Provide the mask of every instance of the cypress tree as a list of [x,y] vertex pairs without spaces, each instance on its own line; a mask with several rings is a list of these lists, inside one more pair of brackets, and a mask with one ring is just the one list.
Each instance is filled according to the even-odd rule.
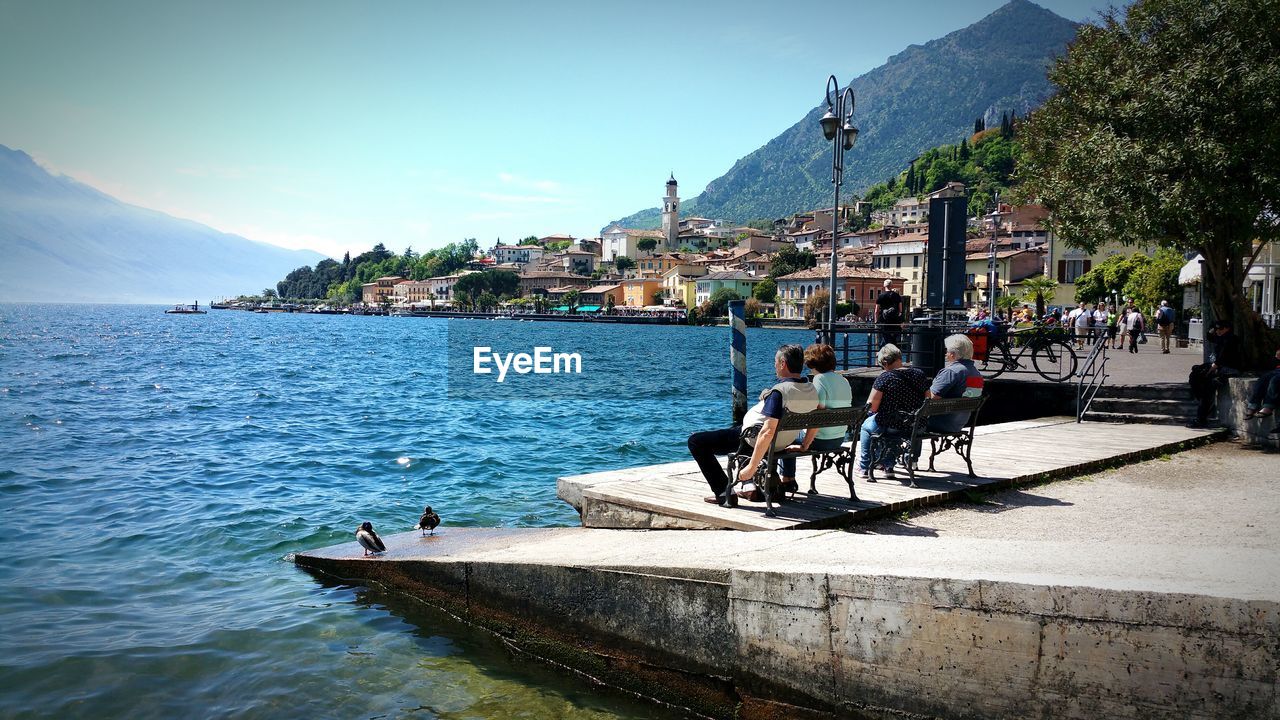
[[916,191],[916,183],[917,181],[914,161],[912,161],[909,166],[906,176],[905,184],[908,192],[914,194]]

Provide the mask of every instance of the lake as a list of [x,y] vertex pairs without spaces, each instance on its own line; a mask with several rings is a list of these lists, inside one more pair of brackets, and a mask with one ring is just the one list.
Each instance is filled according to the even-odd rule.
[[[0,486],[8,529],[0,541],[0,716],[178,717],[670,718],[669,711],[613,693],[507,652],[500,642],[408,597],[381,589],[324,583],[292,566],[290,553],[347,541],[364,519],[386,534],[410,529],[429,502],[450,526],[552,527],[578,525],[577,513],[554,495],[557,476],[684,459],[688,432],[726,425],[730,414],[728,328],[714,328],[211,312],[207,315],[164,315],[162,306],[0,305]],[[545,347],[581,356],[581,373],[475,375],[473,350],[482,345],[501,353]],[[809,343],[811,332],[752,329],[748,333],[750,397],[772,382],[772,352],[783,342]]]

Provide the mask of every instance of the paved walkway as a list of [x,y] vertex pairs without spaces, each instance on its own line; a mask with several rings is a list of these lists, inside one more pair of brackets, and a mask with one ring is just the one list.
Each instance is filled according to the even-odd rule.
[[[952,452],[937,456],[936,472],[917,471],[917,488],[908,487],[904,472],[898,480],[881,479],[876,484],[855,480],[858,501],[849,500],[847,484],[831,469],[817,478],[818,496],[802,494],[776,508],[776,517],[766,517],[764,504],[742,500],[737,508],[724,508],[702,501],[710,491],[693,461],[649,466],[560,478],[557,494],[581,512],[585,527],[643,529],[681,528],[686,529],[788,530],[846,526],[910,509],[960,500],[973,488],[1010,486],[1049,476],[1079,475],[1096,467],[1169,452],[1187,442],[1204,442],[1213,436],[1212,431],[1155,425],[1120,425],[1109,423],[1075,423],[1073,418],[1056,417],[979,427],[974,443],[973,462],[978,478],[970,478],[962,458]],[[807,487],[803,461],[797,470],[802,489]]]

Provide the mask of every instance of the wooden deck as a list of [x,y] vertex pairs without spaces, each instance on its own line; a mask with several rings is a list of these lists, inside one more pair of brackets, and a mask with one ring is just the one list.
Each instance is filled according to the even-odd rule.
[[917,488],[909,487],[903,471],[896,480],[881,478],[876,483],[854,480],[859,501],[850,501],[846,484],[833,470],[818,476],[818,496],[807,496],[809,463],[801,460],[796,471],[803,491],[777,509],[777,517],[766,517],[764,504],[742,500],[737,508],[724,508],[702,501],[710,492],[695,463],[688,461],[566,477],[558,481],[558,495],[579,510],[585,527],[768,530],[841,527],[914,508],[953,501],[974,487],[993,489],[1049,478],[1082,475],[1106,466],[1136,461],[1215,439],[1221,431],[1146,424],[1076,423],[1072,417],[1056,417],[978,427],[972,459],[978,478],[969,479],[963,460],[953,452],[937,456],[936,472],[921,471],[916,473]]

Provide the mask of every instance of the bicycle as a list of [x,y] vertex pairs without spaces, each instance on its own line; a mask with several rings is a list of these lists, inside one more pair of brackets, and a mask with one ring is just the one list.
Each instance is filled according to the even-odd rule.
[[993,379],[1007,371],[1018,370],[1026,367],[1019,361],[1026,353],[1031,352],[1031,363],[1037,373],[1051,382],[1064,382],[1075,374],[1078,362],[1076,353],[1062,332],[1037,324],[1031,329],[1020,334],[1024,341],[1016,353],[1011,348],[1008,338],[1014,334],[1010,333],[993,342],[989,336],[986,357],[983,361],[975,359],[975,364],[985,379]]

